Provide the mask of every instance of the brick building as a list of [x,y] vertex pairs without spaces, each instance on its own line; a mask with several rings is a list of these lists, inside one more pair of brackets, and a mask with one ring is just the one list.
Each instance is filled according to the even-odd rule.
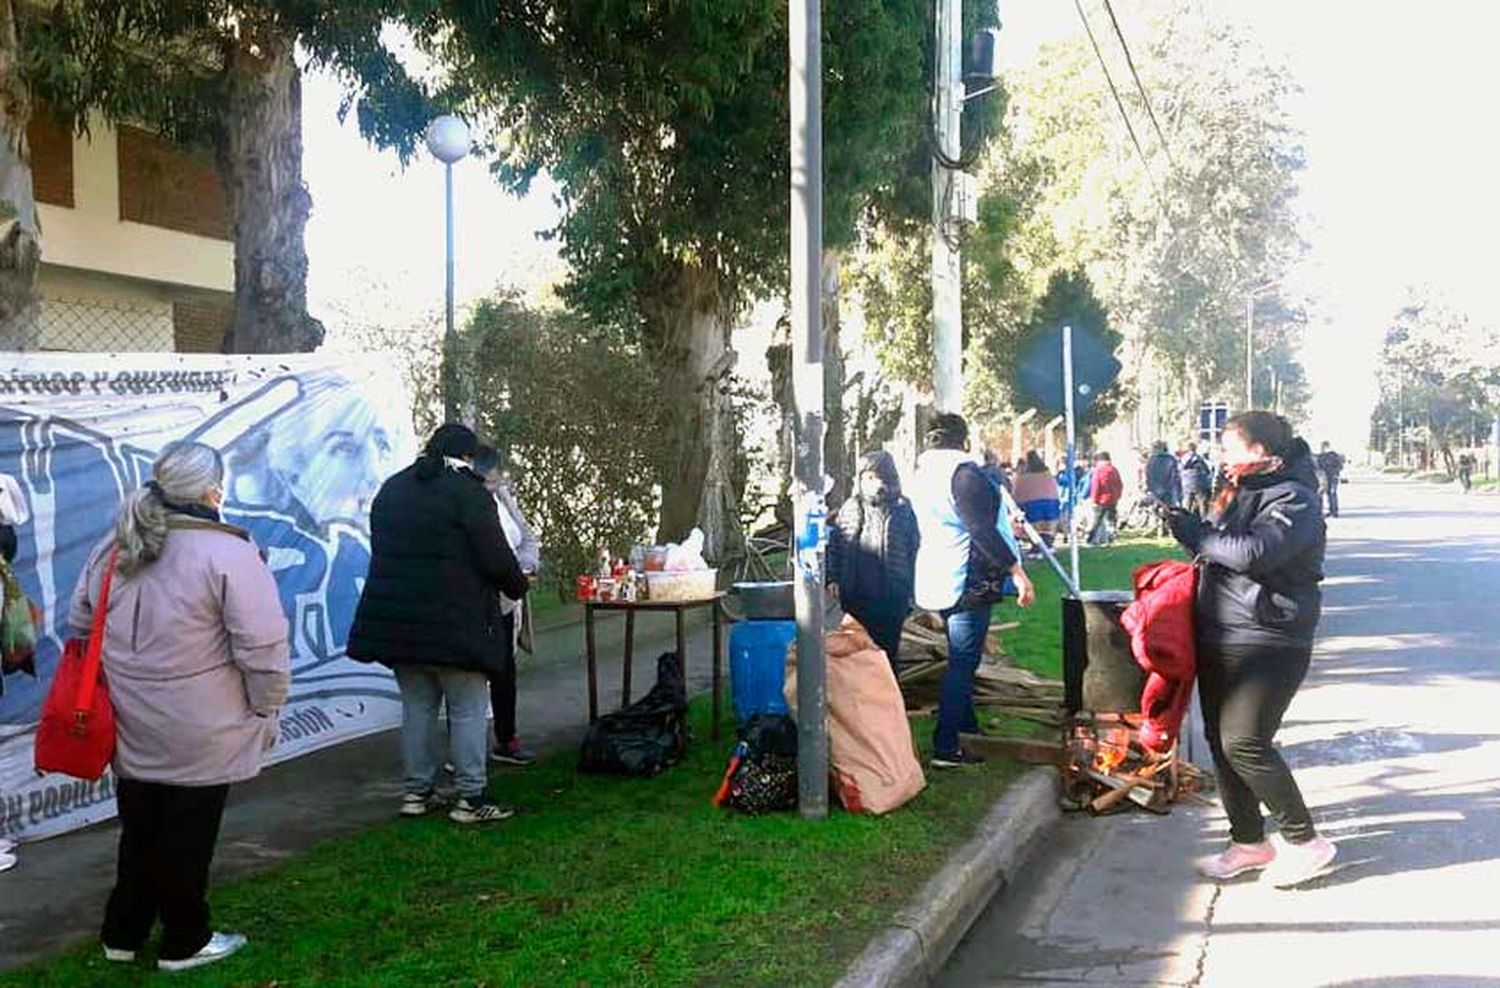
[[180,148],[145,130],[91,121],[88,136],[75,135],[39,105],[28,128],[43,255],[38,285],[41,302],[35,345],[43,350],[216,352],[219,348],[233,308],[233,224],[226,197],[210,154]]

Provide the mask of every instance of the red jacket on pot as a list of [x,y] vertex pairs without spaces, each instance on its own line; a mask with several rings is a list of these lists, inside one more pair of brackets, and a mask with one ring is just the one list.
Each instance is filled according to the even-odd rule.
[[1136,598],[1122,614],[1122,624],[1131,637],[1132,652],[1139,666],[1149,674],[1141,698],[1142,723],[1141,742],[1155,752],[1165,752],[1176,742],[1191,695],[1196,672],[1196,654],[1194,616],[1198,568],[1188,562],[1163,561],[1138,568],[1132,575]]

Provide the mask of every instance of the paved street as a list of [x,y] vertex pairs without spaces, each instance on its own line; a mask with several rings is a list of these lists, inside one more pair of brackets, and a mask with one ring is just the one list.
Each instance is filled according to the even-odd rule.
[[1279,891],[1246,878],[1218,889],[1194,880],[1189,861],[1222,845],[1228,827],[1218,810],[1179,808],[1167,819],[1131,814],[1104,819],[1070,817],[1017,884],[979,921],[944,972],[947,986],[1129,985],[1238,986],[1500,986],[1500,688],[1500,498],[1472,497],[1429,485],[1358,481],[1345,489],[1345,517],[1331,521],[1326,608],[1312,673],[1290,712],[1280,740],[1325,834],[1339,843],[1341,868],[1297,891]]

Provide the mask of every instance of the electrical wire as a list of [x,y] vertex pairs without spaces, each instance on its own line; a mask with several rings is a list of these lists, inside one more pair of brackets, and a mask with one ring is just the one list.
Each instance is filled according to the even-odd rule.
[[1122,101],[1080,0],[1074,0],[1075,7],[1102,70],[1116,106],[1143,166],[1145,173],[1154,195],[1164,215],[1170,224],[1170,212],[1156,180],[1137,134]]
[[1170,164],[1175,170],[1176,164],[1169,144],[1153,108],[1152,104],[1140,77],[1131,53],[1113,9],[1110,0],[1104,0],[1104,7],[1107,12],[1115,34],[1123,51],[1128,66],[1151,122]]

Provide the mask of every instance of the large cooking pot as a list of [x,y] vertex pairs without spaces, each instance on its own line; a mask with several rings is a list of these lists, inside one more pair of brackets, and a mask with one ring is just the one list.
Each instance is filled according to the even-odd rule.
[[733,620],[795,620],[794,581],[766,581],[762,582],[739,582],[731,585],[723,600],[723,607]]

